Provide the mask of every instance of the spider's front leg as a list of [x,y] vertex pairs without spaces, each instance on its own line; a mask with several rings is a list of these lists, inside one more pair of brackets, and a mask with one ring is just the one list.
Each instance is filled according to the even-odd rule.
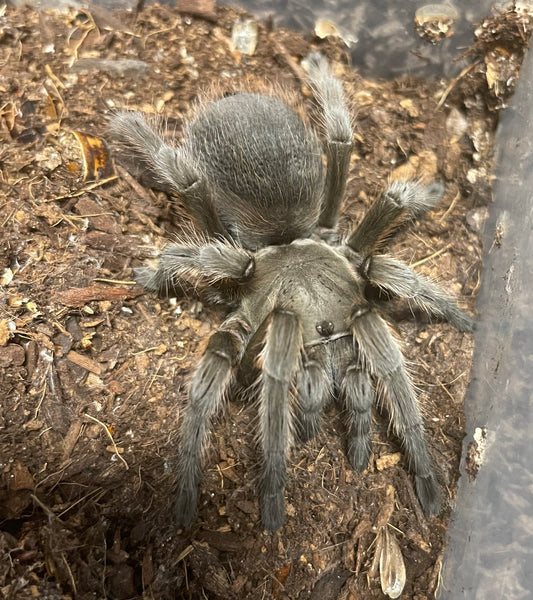
[[207,442],[211,420],[219,410],[231,382],[235,367],[241,359],[252,332],[250,324],[244,317],[234,314],[225,321],[218,330],[210,337],[206,351],[194,373],[189,392],[189,400],[184,412],[180,433],[180,443],[177,464],[178,487],[175,505],[175,512],[178,525],[189,528],[196,514],[201,480],[201,461],[204,448]]
[[472,317],[458,307],[453,299],[438,285],[430,279],[411,270],[408,266],[393,258],[382,255],[375,255],[367,258],[360,269],[365,279],[382,290],[389,292],[399,297],[407,299],[430,316],[435,316],[445,320],[462,332],[473,332],[474,325]]
[[225,282],[229,285],[237,286],[247,281],[253,276],[255,268],[255,262],[251,253],[228,242],[219,241],[205,244],[191,242],[183,244],[175,243],[169,244],[162,252],[157,270],[153,270],[146,267],[134,269],[135,280],[148,290],[156,292],[165,292],[185,282],[195,287],[203,287]]
[[409,468],[414,473],[417,496],[426,514],[436,514],[440,508],[440,495],[439,486],[433,468],[432,460],[426,445],[423,422],[412,382],[405,368],[403,357],[398,344],[393,337],[387,324],[378,314],[366,307],[354,307],[351,320],[351,325],[363,366],[376,378],[381,389],[390,415],[392,427],[402,444]]
[[152,179],[159,182],[165,190],[176,192],[200,229],[213,236],[218,234],[228,238],[227,232],[218,217],[211,188],[207,179],[197,168],[193,158],[185,148],[171,146],[165,143],[156,129],[149,124],[142,114],[133,112],[124,112],[115,114],[110,120],[109,127],[111,133],[125,151],[130,152],[138,163],[150,173]]
[[260,424],[260,441],[263,457],[259,478],[259,490],[262,521],[266,529],[275,532],[283,525],[285,519],[284,498],[283,490],[286,482],[286,463],[292,437],[293,417],[291,404],[289,400],[293,378],[298,366],[302,345],[301,327],[297,317],[293,312],[277,309],[271,312],[265,338],[265,344],[260,356],[262,370],[260,378],[259,420]]

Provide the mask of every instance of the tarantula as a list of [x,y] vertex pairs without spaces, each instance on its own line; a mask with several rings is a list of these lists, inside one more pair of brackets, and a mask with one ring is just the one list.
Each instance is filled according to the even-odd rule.
[[346,416],[347,456],[356,471],[367,468],[371,452],[372,406],[382,398],[414,479],[418,498],[426,514],[435,514],[440,508],[439,486],[425,441],[424,426],[416,396],[400,347],[368,288],[408,300],[417,308],[447,321],[463,332],[472,331],[472,320],[436,283],[416,273],[400,261],[379,252],[387,239],[402,225],[430,210],[443,194],[444,186],[413,181],[394,182],[380,195],[357,228],[341,241],[335,230],[339,208],[345,189],[352,146],[352,129],[340,81],[334,77],[325,58],[316,52],[308,57],[308,80],[320,105],[325,131],[325,169],[319,137],[282,99],[262,94],[240,93],[223,97],[204,106],[187,125],[182,145],[171,147],[139,113],[118,113],[109,125],[116,140],[158,184],[176,193],[205,235],[205,240],[187,238],[168,245],[161,254],[157,270],[139,268],[135,279],[149,290],[161,292],[173,287],[205,291],[211,301],[227,304],[231,312],[211,338],[191,380],[188,402],[181,423],[177,465],[178,483],[175,511],[179,526],[190,527],[196,514],[201,480],[201,464],[212,418],[218,413],[239,371],[247,371],[253,363],[259,372],[252,388],[258,402],[259,443],[262,455],[258,482],[262,523],[269,531],[277,531],[285,521],[284,494],[288,453],[294,437],[307,441],[318,432],[324,402],[335,395]]

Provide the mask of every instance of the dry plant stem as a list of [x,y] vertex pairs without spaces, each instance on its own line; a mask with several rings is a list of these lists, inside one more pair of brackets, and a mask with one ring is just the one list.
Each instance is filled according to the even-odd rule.
[[479,62],[474,62],[467,66],[460,72],[458,76],[453,79],[444,91],[441,96],[437,104],[436,110],[438,110],[442,107],[451,91],[463,77],[465,77]]
[[112,435],[111,434],[107,426],[103,422],[96,418],[86,413],[85,412],[84,416],[92,420],[100,425],[105,431],[111,442],[115,452],[115,454],[119,460],[121,460],[127,471],[129,468],[128,464],[126,461],[121,455]]
[[276,37],[276,32],[270,35],[269,39],[274,48],[276,53],[283,59],[286,64],[294,74],[296,78],[303,84],[308,81],[308,76],[304,69],[295,61],[285,47]]
[[122,179],[132,188],[136,195],[149,205],[153,202],[153,194],[147,191],[145,187],[138,183],[136,179],[130,175],[128,171],[119,165],[115,167],[116,169]]

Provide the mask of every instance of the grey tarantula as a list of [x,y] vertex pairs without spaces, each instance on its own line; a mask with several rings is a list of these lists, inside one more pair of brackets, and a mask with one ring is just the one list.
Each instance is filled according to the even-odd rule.
[[[175,508],[178,524],[189,528],[195,517],[200,490],[202,454],[208,439],[211,419],[220,409],[239,370],[247,371],[254,362],[259,374],[253,387],[258,401],[260,462],[259,489],[262,523],[273,532],[283,524],[287,455],[295,436],[304,441],[317,434],[323,405],[333,395],[338,398],[346,415],[347,453],[350,462],[358,472],[367,468],[371,452],[371,411],[377,396],[383,399],[415,480],[418,499],[428,515],[440,510],[439,487],[424,438],[424,429],[417,398],[398,343],[376,305],[365,294],[367,286],[409,300],[413,305],[466,331],[472,330],[472,321],[439,286],[390,256],[375,253],[399,226],[431,209],[444,193],[441,184],[425,185],[419,182],[393,182],[375,202],[361,223],[342,243],[333,233],[345,187],[352,145],[352,126],[344,103],[342,85],[331,73],[326,60],[319,53],[308,56],[308,78],[321,107],[325,128],[326,169],[324,174],[322,147],[315,133],[279,98],[244,92],[223,97],[205,106],[187,126],[184,141],[180,147],[169,146],[141,115],[132,112],[114,115],[110,129],[123,148],[131,152],[139,165],[164,187],[175,192],[206,235],[206,241],[188,239],[169,244],[160,256],[158,270],[140,268],[135,278],[152,292],[190,286],[208,293],[210,300],[225,303],[232,311],[211,338],[193,376],[181,426],[178,454],[178,487]],[[255,361],[245,360],[256,353]]]

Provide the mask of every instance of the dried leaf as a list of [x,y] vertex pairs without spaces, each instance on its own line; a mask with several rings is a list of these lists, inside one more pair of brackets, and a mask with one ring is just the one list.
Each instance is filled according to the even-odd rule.
[[9,489],[13,491],[25,490],[27,489],[31,490],[34,488],[35,484],[34,480],[27,466],[19,460],[15,460],[11,467],[9,475]]
[[2,117],[7,127],[8,131],[12,131],[15,126],[15,121],[17,114],[17,108],[14,102],[7,102],[0,110],[0,117]]
[[272,589],[272,596],[277,599],[291,571],[292,565],[291,561],[283,566],[275,572],[274,577]]
[[55,125],[49,129],[51,130],[56,130],[60,127],[58,123],[59,119],[58,112],[54,100],[50,95],[51,94],[46,93],[45,104],[44,111],[46,120],[51,124]]
[[498,64],[495,60],[491,60],[491,56],[485,56],[486,70],[486,78],[489,89],[493,89],[497,87],[500,77],[500,69]]
[[0,286],[5,287],[3,286],[7,286],[12,282],[14,275],[13,271],[9,268],[6,268],[0,276]]
[[105,143],[101,138],[94,137],[75,130],[74,134],[80,145],[82,152],[84,167],[84,180],[97,181],[108,178],[114,175],[114,167],[109,152]]

